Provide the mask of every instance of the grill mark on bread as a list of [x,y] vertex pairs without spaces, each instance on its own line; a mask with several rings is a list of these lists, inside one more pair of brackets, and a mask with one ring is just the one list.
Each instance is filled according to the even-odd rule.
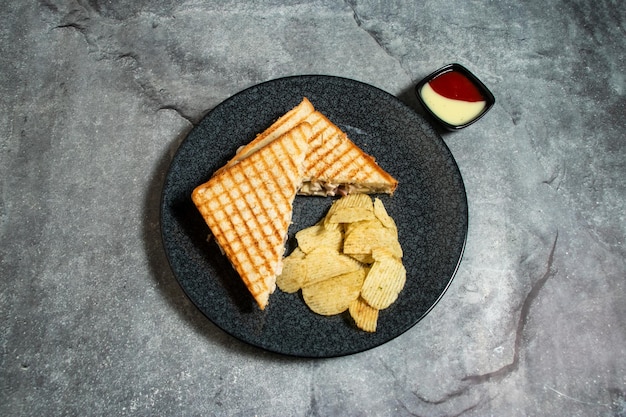
[[[259,260],[263,258],[259,255],[263,252],[258,245],[245,244],[251,234],[251,232],[242,210],[237,205],[231,194],[228,190],[224,190],[225,192],[216,197],[224,196],[229,200],[223,207],[223,211],[227,214],[227,207],[232,206],[237,213],[239,217],[235,215],[226,215],[226,221],[213,223],[217,229],[222,231],[222,235],[227,242],[231,241],[236,243],[223,245],[222,248],[229,259],[236,260],[236,262],[231,262],[248,287],[251,286],[259,293],[266,291],[268,287],[263,279],[256,274],[250,275],[246,270],[246,266],[251,265],[258,271]],[[243,169],[244,165],[231,171],[226,170],[223,174],[223,178],[229,178],[233,184],[237,184],[236,177],[237,174],[244,175]],[[234,239],[230,239],[225,235],[229,232],[233,233],[238,238]],[[242,222],[242,225],[236,224],[235,220],[239,218]],[[225,228],[221,225],[225,223],[228,224],[230,228]],[[237,201],[244,201],[247,206],[247,199],[243,198]],[[238,251],[234,246],[235,244],[239,249]]]
[[265,309],[270,293],[274,291],[276,274],[280,271],[284,249],[284,239],[291,220],[292,202],[300,185],[307,144],[306,137],[311,133],[308,124],[268,144],[262,152],[252,154],[247,158],[215,175],[209,181],[193,189],[192,198],[214,235],[215,239],[256,300],[261,309]]
[[321,176],[327,176],[328,178],[336,176],[339,171],[344,167],[352,165],[354,161],[350,159],[348,155],[352,152],[352,148],[346,145],[344,141],[348,139],[343,135],[337,135],[336,138],[339,142],[338,146],[332,150],[332,156],[337,160],[343,162],[340,164],[334,164],[328,167]]
[[[314,174],[317,166],[323,161],[323,155],[320,154],[320,150],[325,148],[324,146],[328,139],[326,138],[332,137],[332,133],[327,137],[326,133],[333,130],[327,127],[316,134],[309,139],[309,146],[308,153],[309,157],[305,159],[305,175],[309,178],[314,178]],[[330,151],[331,149],[327,150]]]
[[305,120],[307,122],[311,125],[312,131],[312,137],[316,136],[321,131],[325,130],[330,127],[327,119],[323,115],[323,114],[318,111],[314,111],[313,113],[308,116]]
[[[267,217],[266,223],[261,223],[261,215],[254,216],[254,221],[264,237],[272,238],[276,234],[281,234],[281,233],[270,214],[267,213],[267,209],[265,201],[267,198],[271,198],[274,204],[269,206],[281,207],[281,204],[286,203],[283,199],[278,199],[274,190],[270,190],[268,182],[264,181],[259,181],[259,183],[253,187],[252,191],[256,194],[258,202],[262,208],[261,212],[264,217]],[[259,178],[262,173],[267,173],[269,167],[265,159],[259,160],[259,165],[263,165],[263,168],[258,168],[256,163],[251,167],[254,172],[256,177]],[[276,242],[271,242],[271,251],[275,257],[278,255],[282,256],[282,254],[276,254]],[[272,230],[272,234],[266,234],[263,229],[265,224],[269,225]],[[276,159],[276,154],[273,147],[268,149],[269,150]],[[269,271],[273,269],[267,261],[266,265]],[[279,213],[273,213],[274,217],[278,217]],[[270,171],[273,177],[275,177],[274,172]]]
[[[267,150],[271,155],[270,160],[279,161],[279,169],[270,166],[266,158],[251,157],[243,161],[240,167],[242,171],[251,170],[250,181],[259,181],[253,186],[251,192],[255,193],[256,201],[261,206],[256,208],[250,205],[249,199],[243,198],[250,211],[257,214],[247,221],[254,223],[257,228],[252,228],[246,222],[247,235],[254,237],[254,230],[260,231],[262,235],[260,239],[256,239],[254,248],[258,250],[253,253],[248,251],[253,264],[259,268],[258,272],[274,274],[276,272],[269,260],[259,264],[258,252],[269,251],[276,257],[282,257],[283,253],[279,249],[284,243],[282,233],[277,224],[276,219],[280,222],[284,221],[279,212],[273,212],[273,217],[266,212],[277,207],[286,207],[291,211],[291,205],[289,201],[289,195],[296,191],[294,187],[286,189],[287,184],[293,183],[293,177],[289,178],[289,182],[282,187],[271,188],[282,179],[284,175],[289,175],[300,170],[288,156],[289,150],[284,142],[277,142],[272,146],[268,146]],[[268,178],[266,182],[259,179],[265,174],[270,174],[272,178]],[[303,137],[301,129],[296,129],[293,133]],[[264,232],[265,226],[271,227],[271,233]],[[264,204],[268,198],[272,200],[272,204]],[[265,267],[266,271],[260,271],[261,267]],[[261,222],[262,216],[267,221]],[[269,243],[265,238],[271,239]],[[297,151],[303,152],[302,148]]]
[[[257,216],[253,216],[249,219],[244,215],[245,211],[237,205],[237,202],[245,206],[252,212],[254,212],[254,208],[250,206],[248,199],[242,196],[235,201],[230,194],[233,205],[237,208],[239,217],[243,223],[235,230],[242,241],[248,236],[254,238],[254,228],[250,228],[250,222],[258,223]],[[254,245],[242,245],[242,249],[247,255],[247,259],[256,267],[257,271],[263,275],[260,269],[263,259],[260,255],[263,251],[268,249],[263,244],[262,239],[254,239]],[[225,176],[230,176],[235,183],[235,173],[241,170],[240,174],[245,173],[245,164],[233,171],[225,171]],[[241,264],[245,264],[246,257],[242,255],[240,250],[237,254],[240,260]],[[266,260],[265,265],[268,270],[272,270]],[[257,281],[253,283],[258,288]],[[263,289],[268,288],[264,284]]]
[[338,161],[337,153],[341,152],[341,148],[345,148],[340,140],[341,136],[338,132],[334,132],[329,138],[325,140],[323,144],[316,149],[315,153],[318,158],[315,164],[311,168],[311,176],[324,180],[329,180],[329,174],[334,168],[335,172],[345,167],[345,165],[336,163],[337,164],[329,164],[329,161]]
[[241,160],[251,155],[259,149],[268,144],[299,125],[307,119],[315,110],[313,106],[308,99],[304,98],[299,104],[280,117],[269,127],[263,132],[257,135],[252,141],[241,148],[237,151],[235,156],[223,167],[216,171],[217,174],[222,170],[237,163]]

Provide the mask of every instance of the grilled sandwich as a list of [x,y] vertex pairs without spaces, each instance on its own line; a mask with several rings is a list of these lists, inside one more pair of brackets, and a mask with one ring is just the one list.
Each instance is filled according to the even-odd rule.
[[371,194],[376,193],[384,193],[393,194],[398,184],[397,180],[379,166],[373,158],[352,142],[344,132],[319,111],[314,111],[304,120],[312,125],[312,132],[308,140],[309,145],[305,161],[305,172],[302,186],[298,193],[305,195],[319,195],[323,196],[340,194],[361,193]]
[[344,132],[320,112],[316,110],[309,100],[305,97],[299,104],[277,120],[268,128],[247,145],[241,148],[233,158],[226,164],[225,168],[236,164],[273,141],[283,133],[302,122],[308,122],[312,128],[311,133],[307,139],[309,145],[305,160],[305,168],[303,182],[298,194],[323,196],[356,192],[365,193],[384,193],[393,194],[399,182],[377,164],[374,158],[366,153],[352,142]]
[[307,123],[300,123],[232,165],[223,168],[205,183],[194,189],[192,199],[209,227],[216,241],[244,282],[260,308],[265,310],[270,294],[275,290],[276,276],[281,273],[288,228],[291,222],[293,202],[303,179],[305,157],[308,146],[307,138],[311,136],[311,126]]

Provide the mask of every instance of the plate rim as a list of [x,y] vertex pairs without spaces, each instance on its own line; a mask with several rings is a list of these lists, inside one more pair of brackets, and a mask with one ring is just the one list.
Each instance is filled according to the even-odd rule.
[[[464,256],[469,230],[469,207],[466,187],[459,166],[450,149],[441,136],[431,123],[398,97],[374,85],[355,79],[336,75],[314,74],[302,74],[298,75],[290,75],[266,80],[246,87],[225,98],[205,113],[192,127],[179,142],[176,149],[171,155],[163,177],[159,202],[159,228],[163,247],[169,269],[186,297],[201,314],[219,329],[240,342],[260,350],[290,357],[318,359],[341,357],[364,352],[381,346],[399,337],[414,327],[428,315],[437,305],[447,292],[457,274]],[[212,318],[199,306],[186,288],[173,265],[170,252],[166,243],[164,215],[167,186],[172,170],[172,165],[195,129],[221,107],[249,91],[269,84],[286,81],[290,79],[334,79],[343,82],[357,84],[369,89],[375,90],[400,104],[418,117],[422,118],[423,124],[428,127],[440,146],[446,150],[459,179],[461,194],[463,198],[464,210],[462,214],[464,221],[463,236],[458,255],[453,269],[444,286],[437,297],[427,309],[412,323],[386,340],[365,347],[329,354],[320,355],[283,351],[266,346],[253,340],[243,339],[232,331],[218,323]]]

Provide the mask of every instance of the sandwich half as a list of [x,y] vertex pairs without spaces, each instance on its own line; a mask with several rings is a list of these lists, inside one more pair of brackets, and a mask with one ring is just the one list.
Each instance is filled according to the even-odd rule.
[[308,137],[308,149],[305,161],[305,172],[302,186],[298,193],[305,195],[318,195],[323,196],[340,194],[361,193],[371,194],[380,193],[393,194],[399,182],[378,165],[373,157],[366,153],[349,139],[344,132],[319,111],[314,111],[304,120],[312,126],[311,136]]
[[298,194],[325,196],[357,192],[370,194],[377,193],[393,194],[398,184],[397,180],[378,165],[373,157],[366,153],[350,140],[346,134],[313,106],[306,96],[300,103],[278,119],[269,127],[248,144],[238,150],[237,154],[229,161],[223,169],[233,166],[262,148],[293,127],[303,122],[309,123],[312,128],[307,140],[309,145],[305,160],[303,183]]
[[311,136],[311,126],[306,123],[300,123],[232,165],[223,168],[205,183],[194,189],[192,199],[211,231],[215,240],[245,284],[262,311],[266,308],[270,294],[275,290],[276,276],[281,273],[288,228],[291,222],[293,203],[297,192],[302,184],[305,157],[308,146],[307,138]]

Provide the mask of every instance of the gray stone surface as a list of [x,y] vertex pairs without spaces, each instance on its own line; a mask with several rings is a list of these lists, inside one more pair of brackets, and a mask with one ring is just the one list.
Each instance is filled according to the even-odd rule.
[[[625,58],[626,12],[619,1],[457,1],[264,1],[83,1],[41,0],[37,2],[3,2],[0,6],[0,415],[18,415],[421,416],[626,416],[626,252],[624,242],[626,233]],[[282,76],[309,73],[339,75],[370,83],[417,107],[410,88],[421,78],[449,61],[465,64],[490,86],[498,102],[481,122],[461,132],[442,135],[458,161],[466,184],[470,210],[470,226],[466,254],[452,286],[431,314],[406,334],[378,348],[353,356],[327,360],[301,360],[265,353],[231,338],[207,321],[185,297],[169,269],[159,240],[158,209],[160,188],[169,161],[178,144],[205,113],[226,98],[253,84]]]

